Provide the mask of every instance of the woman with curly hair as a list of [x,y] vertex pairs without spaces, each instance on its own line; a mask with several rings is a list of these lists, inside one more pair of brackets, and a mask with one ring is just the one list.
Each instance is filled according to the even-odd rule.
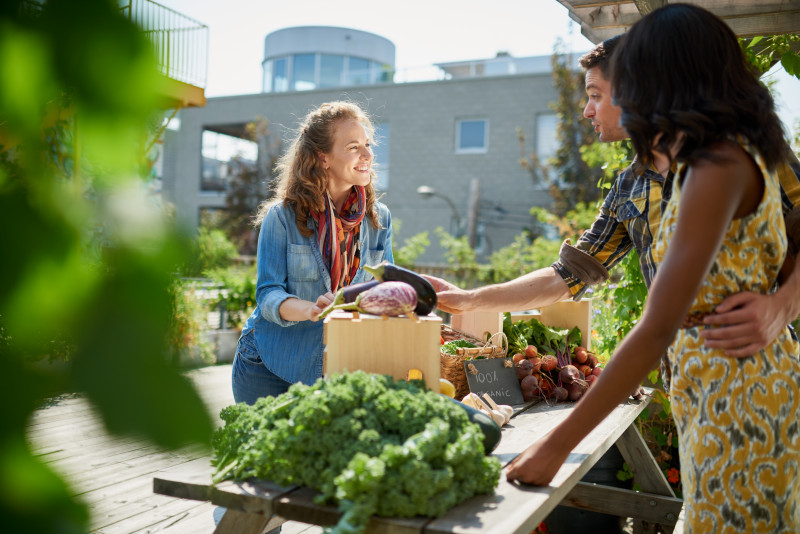
[[572,449],[656,367],[662,354],[668,352],[672,412],[677,426],[687,532],[745,532],[800,533],[800,349],[787,326],[774,341],[756,353],[742,358],[728,357],[723,350],[704,346],[701,320],[728,296],[744,290],[765,295],[776,290],[781,269],[787,261],[787,245],[778,175],[788,160],[788,147],[771,96],[748,67],[734,33],[722,20],[698,6],[672,3],[645,16],[629,30],[612,57],[612,94],[622,109],[620,122],[628,132],[638,155],[665,173],[674,162],[678,164],[672,191],[652,253],[658,267],[641,320],[621,344],[605,370],[561,426],[523,452],[509,467],[507,478],[541,485],[549,483]]
[[391,220],[388,208],[376,200],[372,147],[374,131],[371,121],[360,107],[348,102],[324,103],[306,116],[288,150],[278,161],[279,178],[274,198],[261,204],[256,220],[258,227],[256,307],[244,325],[233,363],[232,383],[235,402],[253,404],[258,397],[282,394],[294,382],[312,383],[323,375],[323,325],[317,317],[333,299],[333,293],[343,286],[364,281],[369,277],[361,266],[393,261],[391,242]]

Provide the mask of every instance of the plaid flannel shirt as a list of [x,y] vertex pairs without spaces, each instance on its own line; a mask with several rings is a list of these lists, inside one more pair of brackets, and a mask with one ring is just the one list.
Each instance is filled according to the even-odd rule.
[[[665,178],[652,167],[645,167],[635,162],[618,175],[603,203],[598,216],[590,228],[582,234],[575,247],[594,257],[609,271],[615,266],[635,247],[639,255],[641,269],[648,289],[655,274],[656,267],[652,257],[651,248],[660,224],[662,209],[667,205],[672,189],[672,172]],[[552,265],[569,286],[575,300],[580,299],[588,287],[586,283],[571,273],[559,260]]]
[[[620,172],[604,201],[599,214],[589,230],[582,234],[575,247],[595,258],[609,271],[621,261],[632,248],[637,248],[641,269],[647,288],[652,283],[656,270],[651,251],[652,244],[660,226],[662,210],[666,207],[672,192],[673,171],[665,178],[651,166],[645,167],[635,160],[632,165]],[[781,183],[781,193],[785,214],[800,206],[800,165],[785,164],[778,172]],[[588,287],[587,283],[574,275],[559,260],[552,265],[569,287],[574,299],[579,301]]]

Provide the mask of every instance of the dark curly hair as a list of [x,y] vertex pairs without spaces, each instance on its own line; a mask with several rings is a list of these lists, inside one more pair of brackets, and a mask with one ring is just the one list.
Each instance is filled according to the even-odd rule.
[[671,4],[651,12],[631,27],[612,56],[610,76],[615,103],[622,108],[620,123],[629,132],[635,151],[647,161],[653,161],[653,148],[670,155],[669,148],[679,141],[680,147],[676,159],[690,163],[702,159],[712,159],[709,149],[711,145],[741,133],[760,151],[769,169],[773,169],[786,155],[787,148],[781,123],[775,112],[773,98],[747,63],[734,33],[721,19],[705,9],[690,4]]
[[590,51],[579,58],[579,64],[584,70],[588,70],[592,68],[598,68],[602,71],[604,76],[607,78],[609,74],[608,64],[613,53],[617,45],[625,34],[620,34],[605,40],[597,45]]

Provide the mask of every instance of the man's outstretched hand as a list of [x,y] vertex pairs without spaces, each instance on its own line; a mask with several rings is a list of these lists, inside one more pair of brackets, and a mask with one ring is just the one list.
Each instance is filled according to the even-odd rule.
[[444,312],[452,314],[460,314],[471,310],[468,307],[469,292],[468,292],[441,278],[423,274],[422,276],[428,280],[432,285],[437,294],[437,307]]

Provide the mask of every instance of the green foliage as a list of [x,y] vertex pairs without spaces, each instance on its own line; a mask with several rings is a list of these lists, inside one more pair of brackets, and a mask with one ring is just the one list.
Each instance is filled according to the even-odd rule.
[[608,143],[598,142],[587,145],[580,146],[581,156],[583,160],[589,167],[597,169],[602,169],[603,174],[597,185],[598,189],[605,192],[610,188],[614,180],[620,171],[627,167],[633,161],[634,153],[631,144],[629,140]]
[[185,269],[184,275],[191,277],[205,277],[210,271],[230,266],[238,256],[238,251],[236,246],[226,235],[222,230],[214,228],[200,227],[192,245],[191,260]]
[[344,514],[332,533],[363,533],[371,515],[410,517],[418,515],[439,516],[458,503],[476,494],[492,492],[499,480],[501,465],[497,458],[484,455],[482,430],[470,422],[465,411],[447,398],[424,388],[420,382],[393,381],[392,377],[358,372],[332,376],[309,387],[300,383],[292,385],[287,393],[274,397],[261,398],[252,406],[240,404],[225,408],[220,414],[226,425],[213,436],[215,480],[263,478],[284,486],[299,484],[318,490],[317,502],[334,502]]
[[632,251],[621,261],[614,273],[614,277],[609,282],[594,289],[590,295],[593,299],[594,316],[592,320],[593,328],[597,331],[597,335],[592,342],[593,351],[611,357],[616,348],[621,341],[637,323],[642,313],[647,294],[647,289],[643,279],[636,250]]
[[255,305],[255,299],[257,275],[255,264],[248,266],[241,266],[237,265],[226,268],[212,270],[207,273],[209,277],[217,286],[222,288],[219,297],[210,301],[211,308],[225,311],[226,319],[226,324],[228,328],[240,329],[251,313]]
[[470,247],[467,236],[457,237],[453,236],[438,226],[434,231],[440,240],[440,244],[445,251],[444,256],[446,262],[450,268],[451,280],[456,284],[462,287],[473,287],[479,280],[479,267],[475,250]]
[[[172,310],[170,318],[170,326],[168,334],[168,354],[174,365],[180,365],[193,361],[208,364],[213,363],[214,357],[212,346],[206,338],[204,334],[207,328],[207,319],[209,311],[209,307],[205,300],[198,297],[194,284],[191,282],[178,279],[174,282],[170,289],[170,293],[172,300]],[[196,350],[196,354],[191,353]]]
[[[85,0],[78,10],[72,1],[50,0],[39,8],[11,0],[0,11],[0,220],[5,231],[0,232],[0,248],[6,261],[0,262],[0,315],[3,331],[1,367],[3,414],[0,418],[0,514],[7,532],[87,532],[89,515],[65,484],[40,457],[34,457],[25,438],[25,426],[33,411],[49,397],[65,392],[84,392],[112,433],[141,435],[167,447],[207,442],[213,427],[203,404],[188,380],[168,364],[165,354],[171,311],[171,273],[185,261],[189,241],[165,225],[160,210],[148,198],[139,173],[145,171],[144,147],[152,117],[158,113],[160,79],[145,35],[121,14],[115,1]],[[52,355],[54,341],[69,347],[69,366],[31,365],[26,361]]]
[[800,56],[797,51],[791,49],[797,47],[797,43],[800,42],[800,34],[784,34],[765,37],[761,36],[750,38],[740,38],[739,41],[746,58],[759,74],[763,74],[770,70],[775,63],[779,61],[784,70],[790,75],[800,79]]
[[532,271],[551,265],[557,256],[561,243],[556,240],[549,240],[539,236],[531,242],[524,233],[516,236],[512,243],[495,251],[488,259],[488,266],[482,266],[479,272],[480,284],[490,284],[499,283],[511,280]]
[[396,218],[392,223],[393,227],[392,240],[392,247],[395,264],[408,269],[413,269],[414,264],[418,257],[422,255],[430,244],[427,231],[415,235],[405,239],[402,247],[398,247],[396,241],[396,236],[402,226],[402,221]]

